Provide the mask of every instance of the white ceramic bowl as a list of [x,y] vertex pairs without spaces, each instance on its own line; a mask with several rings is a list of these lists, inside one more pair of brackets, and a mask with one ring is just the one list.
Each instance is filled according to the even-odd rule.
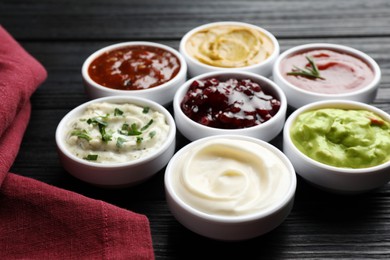
[[[282,90],[273,82],[265,77],[248,72],[240,71],[216,71],[202,74],[189,80],[179,88],[174,98],[173,105],[175,119],[178,130],[188,139],[192,141],[201,138],[213,135],[239,134],[253,137],[268,141],[269,141],[276,137],[281,131],[283,127],[286,115],[287,105],[287,100]],[[234,78],[239,79],[249,79],[260,84],[264,91],[272,95],[281,102],[281,105],[278,112],[269,120],[261,124],[251,127],[236,129],[225,129],[206,126],[196,122],[189,118],[181,109],[180,105],[191,84],[196,80],[210,78],[215,77],[222,79]]]
[[[234,241],[250,239],[265,234],[280,225],[288,216],[293,206],[296,187],[296,177],[294,169],[287,157],[277,148],[263,141],[254,138],[243,136],[232,135],[228,136],[216,136],[200,139],[189,144],[177,152],[166,167],[165,180],[166,199],[170,210],[173,215],[183,226],[196,233],[209,238],[226,241]],[[256,181],[251,181],[249,174],[245,170],[245,188],[241,189],[241,185],[227,178],[224,173],[233,177],[235,171],[239,171],[239,168],[219,167],[214,171],[206,174],[221,176],[216,182],[219,189],[209,189],[216,192],[215,196],[224,198],[211,203],[213,210],[220,207],[224,200],[228,200],[228,205],[236,205],[234,200],[238,197],[238,204],[241,208],[247,201],[241,197],[249,194],[251,200],[257,198],[256,192],[248,192],[257,182],[266,186],[255,190],[261,189],[260,194],[268,197],[261,201],[269,202],[268,206],[252,209],[258,205],[250,200],[248,210],[252,210],[243,214],[227,214],[225,210],[218,212],[208,212],[184,197],[191,191],[183,193],[179,190],[187,185],[176,181],[184,179],[179,169],[187,168],[180,165],[191,160],[186,155],[193,156],[200,147],[210,148],[208,141],[215,142],[221,142],[229,146],[229,141],[244,141],[246,145],[243,149],[248,148],[248,144],[257,145],[266,150],[255,155],[261,158],[250,162],[266,160],[260,164],[267,164],[274,159],[278,158],[275,164],[281,167],[277,172],[281,173],[280,178],[275,177],[271,178],[263,171]],[[225,183],[229,190],[235,188],[241,190],[225,199],[225,194],[218,194],[218,190],[223,192]],[[200,189],[192,193],[196,196],[199,191],[200,198],[204,198],[202,194],[208,191]],[[268,152],[276,157],[265,157]],[[268,173],[276,173],[274,169]],[[269,198],[276,194],[277,198]],[[275,186],[271,185],[273,179]],[[225,162],[225,166],[230,164]],[[197,182],[191,181],[191,184]]]
[[[113,188],[131,186],[144,181],[151,177],[165,166],[174,154],[176,130],[175,123],[169,112],[163,107],[157,103],[149,100],[135,97],[121,96],[111,96],[97,99],[87,102],[71,110],[60,122],[57,128],[55,136],[59,158],[61,163],[65,169],[76,178],[94,185]],[[166,121],[170,128],[166,140],[159,148],[147,155],[138,159],[126,162],[110,163],[100,163],[88,161],[80,158],[71,153],[65,144],[69,129],[69,124],[76,118],[83,114],[86,108],[91,104],[100,102],[105,102],[117,104],[122,104],[126,103],[133,104],[144,107],[148,107],[153,110],[161,113],[165,116]]]
[[[368,55],[360,51],[350,47],[336,44],[320,43],[313,43],[297,46],[289,49],[282,53],[277,59],[274,64],[273,73],[273,79],[277,85],[281,87],[285,93],[288,101],[288,104],[294,108],[298,108],[311,102],[334,99],[341,100],[352,100],[366,103],[370,103],[375,99],[381,76],[381,70],[377,63]],[[374,74],[373,80],[366,86],[351,92],[345,93],[334,93],[336,94],[321,93],[305,90],[294,85],[285,78],[280,71],[281,63],[287,58],[299,53],[310,50],[315,50],[317,49],[322,49],[331,50],[342,53],[348,54],[361,60],[367,64]]]
[[[133,42],[124,42],[108,46],[98,50],[88,57],[83,64],[82,69],[82,76],[86,93],[90,99],[93,99],[108,96],[126,96],[146,98],[163,105],[167,105],[171,103],[177,88],[185,82],[187,74],[187,65],[184,59],[180,53],[171,47],[159,43],[140,41]],[[177,75],[170,80],[158,86],[151,88],[139,90],[122,90],[109,88],[101,85],[92,80],[88,72],[88,68],[93,61],[103,53],[122,48],[128,46],[149,46],[159,48],[174,54],[180,60],[180,69]]]
[[[214,71],[227,70],[241,70],[256,73],[261,75],[268,76],[272,73],[272,68],[275,61],[278,56],[280,51],[280,47],[278,42],[274,35],[268,31],[258,26],[246,23],[233,21],[221,21],[202,25],[191,30],[184,35],[181,40],[179,49],[186,61],[188,66],[189,75],[192,77],[205,73]],[[263,34],[270,39],[274,47],[272,54],[265,60],[257,64],[252,65],[244,67],[230,68],[226,68],[213,66],[203,63],[188,53],[185,46],[189,38],[196,33],[200,31],[211,27],[218,26],[225,26],[223,25],[241,26],[250,28],[259,31]]]
[[317,161],[306,155],[297,148],[291,140],[290,131],[292,125],[296,120],[299,115],[305,112],[322,108],[359,109],[371,111],[386,121],[390,122],[390,115],[376,107],[359,102],[354,101],[332,100],[320,101],[309,104],[302,107],[293,112],[286,121],[283,133],[283,151],[292,163],[297,173],[310,183],[330,192],[349,194],[365,192],[380,187],[390,181],[390,160],[377,166],[365,168],[344,168],[328,165]]

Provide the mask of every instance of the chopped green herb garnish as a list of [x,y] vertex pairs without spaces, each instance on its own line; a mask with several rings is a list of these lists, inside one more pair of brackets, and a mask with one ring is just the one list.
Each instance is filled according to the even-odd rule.
[[92,139],[88,134],[86,130],[75,130],[71,132],[71,136],[77,136],[79,138],[84,139],[88,141],[92,140]]
[[138,127],[136,123],[131,124],[131,126],[128,125],[130,124],[124,123],[122,126],[120,130],[117,131],[122,135],[131,136],[141,135],[143,130],[144,131],[148,128],[149,128],[152,123],[153,125],[153,119],[151,119],[147,124],[140,129]]
[[118,130],[119,133],[123,135],[128,135],[128,131],[129,125],[125,123],[124,123],[121,128],[122,129]]
[[137,126],[136,123],[133,123],[130,127],[127,123],[123,124],[121,130],[119,130],[119,133],[128,136],[139,135],[143,133],[139,131]]
[[114,112],[114,116],[118,116],[123,115],[123,111],[117,108],[115,108]]
[[92,118],[89,118],[87,121],[88,124],[97,125],[107,126],[109,124],[105,121],[104,121],[102,117],[96,117]]
[[287,75],[300,76],[311,78],[325,79],[326,78],[321,77],[320,73],[317,66],[312,58],[308,56],[306,56],[307,61],[308,60],[310,67],[311,68],[304,68],[302,69],[295,66],[293,70],[292,71],[287,73]]
[[123,147],[123,145],[126,141],[127,143],[127,140],[121,137],[118,137],[117,139],[116,146],[119,148]]
[[88,154],[90,155],[86,155],[88,156],[83,158],[83,159],[91,161],[96,161],[98,157],[98,155],[96,154]]
[[129,129],[128,133],[130,134],[128,135],[140,135],[141,133],[138,129],[137,125],[135,124],[137,123],[133,123]]
[[106,132],[106,131],[105,127],[100,127],[99,125],[99,130],[101,134],[102,138],[102,141],[107,142],[112,140],[112,134]]
[[147,129],[153,122],[153,119],[151,119],[146,125],[141,128],[141,131],[143,131]]
[[121,130],[127,130],[129,127],[130,126],[126,123],[124,123],[121,128]]
[[152,138],[156,135],[156,131],[153,131],[149,132],[150,139],[151,138]]
[[142,137],[137,137],[136,142],[138,145],[142,143],[143,139]]
[[[93,118],[89,118],[87,121],[88,124],[97,125],[99,129],[99,131],[102,137],[102,141],[107,142],[112,140],[112,135],[106,132],[106,127],[108,126],[108,122],[104,121],[102,117],[95,117]],[[108,117],[108,115],[105,116]]]
[[149,112],[150,108],[151,107],[144,107],[142,112],[145,114],[147,114]]

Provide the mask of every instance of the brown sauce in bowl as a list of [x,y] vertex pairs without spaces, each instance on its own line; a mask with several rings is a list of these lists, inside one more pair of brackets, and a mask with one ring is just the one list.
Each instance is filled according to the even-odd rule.
[[150,46],[139,45],[125,47],[106,52],[93,60],[88,69],[88,73],[92,80],[101,85],[109,88],[121,90],[139,90],[151,88],[158,86],[167,82],[176,76],[180,69],[180,61],[174,54],[161,48]]

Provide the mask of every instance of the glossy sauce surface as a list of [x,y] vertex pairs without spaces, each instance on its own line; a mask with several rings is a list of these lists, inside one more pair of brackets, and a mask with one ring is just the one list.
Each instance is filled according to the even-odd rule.
[[268,93],[264,92],[261,86],[257,83],[249,79],[234,79],[220,80],[217,78],[208,78],[210,79],[195,80],[190,86],[181,104],[181,108],[186,115],[194,121],[204,125],[217,128],[230,129],[244,128],[258,125],[272,118],[278,111],[280,107],[280,101]]
[[229,217],[250,215],[268,210],[280,202],[288,193],[292,180],[289,170],[283,161],[272,151],[254,142],[231,138],[215,137],[217,138],[198,144],[179,156],[173,175],[173,186],[178,195],[185,203],[202,212],[209,214]]
[[[317,50],[309,50],[287,57],[281,62],[280,69],[282,74],[285,79],[295,86],[308,91],[327,94],[348,93],[365,87],[373,81],[374,73],[372,69],[362,60],[349,54],[326,49],[321,49]],[[311,57],[317,66],[320,74],[322,78],[313,78],[301,76],[288,75],[287,73],[294,71],[297,68],[310,68],[310,65],[306,57]]]
[[106,52],[94,60],[89,67],[88,72],[92,80],[103,86],[114,89],[125,90],[139,90],[151,88],[158,86],[170,80],[177,75],[180,69],[180,61],[174,54],[163,49],[151,46],[143,46],[132,46],[120,48],[112,51]]

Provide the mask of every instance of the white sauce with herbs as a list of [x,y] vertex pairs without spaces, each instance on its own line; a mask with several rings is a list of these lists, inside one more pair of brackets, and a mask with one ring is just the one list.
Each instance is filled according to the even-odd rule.
[[103,102],[89,105],[83,114],[69,123],[69,128],[66,138],[66,145],[70,152],[78,157],[92,162],[103,163],[118,163],[136,160],[146,156],[156,151],[166,141],[169,131],[169,127],[163,114],[150,108],[131,104],[115,104]]

